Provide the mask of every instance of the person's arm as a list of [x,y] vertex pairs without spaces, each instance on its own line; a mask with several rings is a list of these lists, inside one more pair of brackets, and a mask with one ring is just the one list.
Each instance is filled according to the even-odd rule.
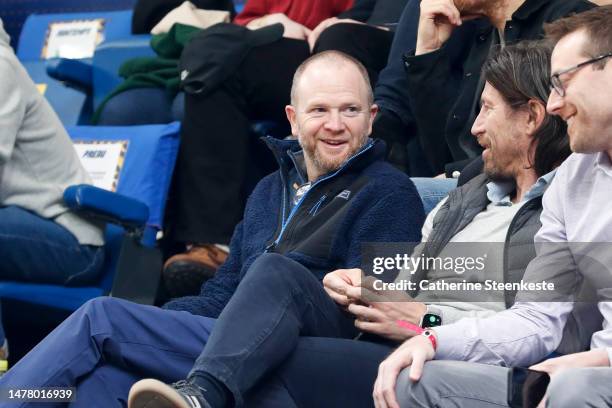
[[610,367],[610,363],[611,361],[607,349],[603,348],[597,348],[588,351],[570,354],[554,358],[548,359],[529,368],[538,371],[546,372],[551,376],[560,371],[571,368],[592,367]]
[[462,310],[455,307],[450,306],[443,304],[438,303],[436,304],[432,304],[436,311],[440,313],[442,320],[443,325],[452,324],[457,322],[465,318],[473,318],[482,319],[490,317],[495,315],[497,311],[485,308],[487,303],[482,303],[483,309],[479,310]]
[[610,363],[612,363],[612,322],[609,320],[612,315],[612,302],[599,302],[598,306],[600,313],[604,316],[604,320],[603,327],[607,329],[605,329],[596,333],[592,336],[592,347],[601,348],[605,350]]
[[406,73],[407,96],[414,115],[418,136],[421,142],[425,154],[436,175],[445,171],[444,165],[450,160],[447,144],[445,137],[448,117],[459,95],[461,81],[454,69],[451,62],[449,44],[445,44],[441,49],[422,55],[404,55],[404,65]]
[[15,146],[17,135],[25,115],[25,103],[14,66],[4,58],[0,57],[0,95],[2,95],[0,102],[0,128],[2,132],[0,139],[0,173],[2,168],[9,160]]
[[300,40],[307,40],[312,31],[303,25],[292,20],[284,14],[280,13],[275,13],[273,14],[269,14],[259,18],[252,19],[246,26],[250,29],[257,29],[279,23],[283,25],[284,31],[282,37]]
[[[398,186],[385,186],[383,191],[373,187],[369,194],[377,199],[364,213],[350,219],[357,220],[348,234],[351,238],[348,250],[347,263],[349,268],[361,268],[361,257],[362,243],[368,243],[377,242],[381,243],[420,242],[421,236],[420,232],[425,217],[421,201],[414,185],[406,177],[406,183]],[[336,301],[344,306],[351,302],[344,297],[351,299],[362,294],[362,289],[356,285],[342,285],[341,302]],[[380,190],[378,194],[373,193]],[[390,334],[388,337],[393,338]]]
[[386,67],[381,71],[378,81],[374,90],[375,102],[379,107],[380,111],[375,121],[373,135],[388,142],[389,148],[393,142],[401,142],[406,143],[408,139],[416,134],[416,126],[407,93],[407,77],[404,66],[403,55],[415,49],[420,9],[419,8],[420,0],[409,0],[404,8],[395,32]]
[[244,8],[241,13],[237,15],[233,23],[246,26],[252,29],[255,29],[271,25],[277,23],[286,23],[291,22],[298,24],[289,19],[285,14],[279,12],[273,13],[271,11],[271,7],[272,3],[269,3],[264,0],[250,0],[245,3]]

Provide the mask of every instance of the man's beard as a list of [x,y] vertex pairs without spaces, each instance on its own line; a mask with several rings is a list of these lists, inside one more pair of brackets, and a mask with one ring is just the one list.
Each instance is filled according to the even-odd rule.
[[511,181],[515,179],[511,176],[511,175],[503,173],[496,168],[491,169],[487,169],[485,166],[485,171],[484,171],[488,179],[492,181],[498,182],[502,182]]
[[361,149],[367,140],[367,136],[365,134],[355,147],[351,149],[342,157],[335,157],[328,159],[321,155],[316,148],[316,143],[300,143],[304,152],[304,154],[311,158],[314,165],[322,176],[336,170],[342,166],[346,161]]
[[493,159],[488,159],[490,160],[484,161],[484,172],[488,179],[492,181],[498,182],[502,182],[514,180],[513,175],[505,172],[498,167]]

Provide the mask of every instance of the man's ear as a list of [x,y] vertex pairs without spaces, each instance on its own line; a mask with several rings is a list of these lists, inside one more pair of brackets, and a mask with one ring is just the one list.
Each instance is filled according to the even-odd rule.
[[291,127],[291,131],[293,136],[297,138],[298,136],[298,129],[297,116],[295,107],[291,105],[287,105],[285,108],[286,115]]
[[534,100],[530,100],[527,105],[529,117],[528,115],[527,127],[526,129],[529,136],[533,136],[540,128],[546,116],[546,108],[544,104],[538,101]]
[[378,112],[379,112],[379,108],[376,104],[372,104],[370,107],[369,116],[369,129],[368,134],[369,136],[372,132],[373,123]]

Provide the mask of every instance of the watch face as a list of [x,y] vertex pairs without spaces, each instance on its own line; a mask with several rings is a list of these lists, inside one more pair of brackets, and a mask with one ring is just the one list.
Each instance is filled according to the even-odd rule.
[[422,322],[422,326],[423,328],[440,326],[442,324],[442,320],[440,316],[435,314],[428,313],[424,315]]

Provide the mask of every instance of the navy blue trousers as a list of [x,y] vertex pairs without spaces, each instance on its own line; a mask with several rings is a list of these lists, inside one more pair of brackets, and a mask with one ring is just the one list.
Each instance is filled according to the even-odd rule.
[[[341,310],[325,292],[320,282],[308,269],[284,256],[276,254],[263,254],[250,267],[217,321],[185,312],[169,311],[111,298],[98,298],[82,306],[0,379],[0,389],[27,387],[77,387],[77,403],[73,406],[106,407],[123,406],[130,386],[139,378],[153,377],[169,383],[202,372],[212,374],[232,392],[235,402],[240,405],[245,395],[256,390],[256,385],[267,378],[292,355],[302,336],[352,338],[356,333],[352,317]],[[44,403],[40,407],[52,407],[54,404]]]
[[205,372],[212,375],[222,382],[231,392],[237,405],[241,405],[244,395],[253,389],[258,382],[271,373],[289,357],[296,347],[301,336],[351,338],[357,334],[353,317],[339,308],[324,290],[321,283],[310,270],[283,255],[268,253],[260,256],[251,266],[240,283],[236,291],[218,318],[215,328],[202,353],[194,365],[191,375]]
[[[77,387],[75,407],[108,408],[124,406],[129,389],[134,382],[141,378],[154,377],[166,382],[173,382],[186,377],[194,362],[202,351],[216,320],[183,312],[169,311],[150,306],[144,306],[115,298],[101,297],[88,302],[75,312],[24,357],[0,379],[0,389],[51,387]],[[52,403],[27,404],[10,403],[10,407],[62,407],[66,404]]]
[[338,407],[369,408],[374,406],[372,395],[373,387],[378,371],[378,366],[393,349],[391,345],[362,341],[334,338],[301,337],[294,351],[274,373],[247,395],[244,405],[250,408],[334,408]]

